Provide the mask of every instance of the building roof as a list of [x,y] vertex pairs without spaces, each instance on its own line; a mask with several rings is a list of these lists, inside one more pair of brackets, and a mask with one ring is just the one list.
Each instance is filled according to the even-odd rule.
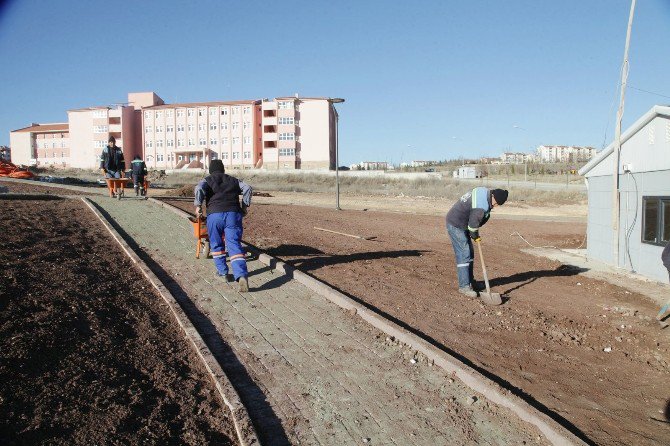
[[68,131],[69,127],[68,123],[51,123],[47,124],[34,124],[30,126],[23,128],[12,131],[14,132],[57,132]]
[[260,100],[238,100],[234,101],[219,101],[205,102],[183,103],[178,103],[159,105],[141,108],[144,110],[165,109],[170,108],[184,108],[204,106],[231,105],[254,104],[260,103]]
[[113,107],[109,106],[91,106],[93,107],[88,107],[77,109],[71,109],[67,111],[69,112],[90,111],[97,110],[106,109],[110,109]]
[[297,96],[299,97],[293,96],[289,96],[285,97],[276,97],[275,100],[324,100],[328,101],[328,100],[333,98],[323,97],[303,97]]
[[[658,116],[663,116],[670,117],[670,106],[666,106],[656,105],[640,118],[621,135],[621,143],[622,145],[627,141],[651,121]],[[608,147],[603,150],[583,167],[577,172],[583,176],[608,157],[614,151],[614,147],[616,142],[612,142]]]

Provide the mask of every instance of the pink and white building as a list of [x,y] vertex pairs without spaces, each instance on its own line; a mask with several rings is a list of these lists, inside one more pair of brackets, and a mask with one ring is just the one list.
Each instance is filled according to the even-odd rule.
[[118,146],[122,147],[126,159],[130,160],[136,155],[140,155],[151,169],[177,170],[207,169],[211,160],[220,158],[228,169],[309,169],[326,170],[335,168],[337,112],[328,98],[281,97],[273,99],[167,104],[153,92],[129,93],[127,104],[68,110],[68,123],[56,124],[36,124],[10,133],[12,160],[18,164],[49,165],[93,169],[98,167],[100,155],[110,136],[114,136]]

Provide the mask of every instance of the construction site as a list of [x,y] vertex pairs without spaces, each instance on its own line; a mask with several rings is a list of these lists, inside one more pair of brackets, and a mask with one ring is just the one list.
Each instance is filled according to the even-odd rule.
[[342,211],[332,208],[332,195],[258,191],[244,223],[250,290],[244,294],[218,276],[206,248],[194,237],[192,185],[179,189],[149,189],[148,200],[129,194],[121,199],[110,198],[104,188],[42,183],[25,179],[1,179],[3,212],[0,223],[5,238],[2,280],[3,308],[0,400],[4,413],[0,436],[12,443],[84,444],[97,441],[199,444],[536,444],[663,445],[670,440],[667,387],[669,368],[668,331],[655,317],[669,286],[574,260],[576,252],[585,247],[586,222],[582,211],[511,203],[492,212],[492,219],[481,233],[491,289],[503,297],[499,306],[458,294],[454,258],[443,220],[451,199],[342,196]]

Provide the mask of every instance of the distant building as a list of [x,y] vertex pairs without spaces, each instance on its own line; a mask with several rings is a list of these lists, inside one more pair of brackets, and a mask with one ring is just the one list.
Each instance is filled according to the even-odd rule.
[[500,160],[502,164],[522,164],[534,161],[535,157],[531,154],[519,152],[506,152],[501,155]]
[[388,162],[377,162],[366,161],[359,163],[357,169],[360,170],[389,170],[389,166]]
[[0,160],[10,161],[11,159],[11,152],[10,147],[6,146],[0,146]]
[[29,126],[10,132],[11,162],[18,165],[54,166],[63,167],[68,165],[70,161],[70,144],[68,123],[33,123]]
[[501,162],[500,158],[490,157],[481,157],[479,161],[482,164],[500,164]]
[[540,162],[572,162],[587,161],[596,156],[596,149],[592,147],[572,146],[548,146],[542,145],[537,148],[537,156]]
[[416,160],[411,162],[411,167],[421,167],[430,166],[436,164],[435,161],[428,161]]
[[453,177],[458,178],[479,178],[481,175],[474,166],[460,166],[457,170],[453,172]]

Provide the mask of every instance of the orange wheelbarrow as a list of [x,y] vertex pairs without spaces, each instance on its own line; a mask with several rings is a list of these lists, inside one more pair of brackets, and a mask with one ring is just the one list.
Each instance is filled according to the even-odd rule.
[[196,241],[196,258],[200,258],[201,248],[205,259],[209,256],[210,247],[209,242],[206,221],[204,218],[188,217],[193,226],[194,234]]
[[120,200],[123,195],[124,195],[124,191],[125,187],[129,180],[128,178],[105,178],[109,193],[112,198],[116,197]]

